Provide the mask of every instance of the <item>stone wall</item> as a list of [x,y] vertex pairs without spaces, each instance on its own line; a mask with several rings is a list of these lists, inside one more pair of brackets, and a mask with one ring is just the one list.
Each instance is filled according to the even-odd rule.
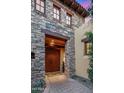
[[[63,9],[61,9],[61,19],[62,19],[60,23],[53,20],[53,1],[51,0],[46,0],[46,12],[44,16],[38,13],[35,9],[35,0],[32,0],[31,5],[31,47],[31,51],[35,53],[35,59],[32,59],[31,62],[31,70],[32,74],[31,75],[32,89],[32,93],[37,90],[37,93],[42,93],[45,87],[45,53],[45,30],[50,31],[48,32],[54,33],[59,36],[60,35],[65,36],[63,37],[68,37],[68,39],[65,46],[65,52],[66,70],[69,73],[70,77],[74,75],[75,73],[75,44],[74,31],[85,21],[75,13],[72,11],[75,14],[72,17],[72,26],[71,28],[66,25],[65,23],[66,11]],[[63,6],[62,3],[61,5]]]

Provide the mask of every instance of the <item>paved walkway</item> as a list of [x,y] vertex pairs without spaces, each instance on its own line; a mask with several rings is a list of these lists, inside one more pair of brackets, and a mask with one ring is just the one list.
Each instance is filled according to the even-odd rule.
[[44,92],[45,93],[92,93],[92,90],[91,90],[83,85],[72,79],[66,79],[68,78],[64,75],[54,75],[56,76],[47,77],[47,86]]

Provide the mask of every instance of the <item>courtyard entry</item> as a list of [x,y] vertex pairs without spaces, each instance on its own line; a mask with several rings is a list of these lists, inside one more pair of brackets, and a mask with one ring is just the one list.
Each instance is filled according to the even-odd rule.
[[46,74],[50,73],[49,74],[53,73],[51,74],[55,73],[53,74],[57,73],[61,73],[64,72],[65,67],[64,69],[65,55],[65,46],[66,40],[61,38],[49,35],[46,35],[45,38],[45,70]]

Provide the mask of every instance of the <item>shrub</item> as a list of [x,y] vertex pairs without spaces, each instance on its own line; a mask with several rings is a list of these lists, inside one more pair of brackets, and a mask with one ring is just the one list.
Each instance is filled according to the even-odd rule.
[[89,67],[87,71],[88,71],[88,76],[92,83],[93,83],[93,33],[91,32],[87,32],[86,35],[88,39],[91,44],[90,51],[88,57],[89,55]]

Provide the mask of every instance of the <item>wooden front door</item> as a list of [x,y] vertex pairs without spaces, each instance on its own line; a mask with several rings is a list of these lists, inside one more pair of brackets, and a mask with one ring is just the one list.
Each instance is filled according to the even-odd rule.
[[45,71],[48,72],[53,72],[60,71],[60,50],[58,49],[47,47],[46,46],[45,59]]

